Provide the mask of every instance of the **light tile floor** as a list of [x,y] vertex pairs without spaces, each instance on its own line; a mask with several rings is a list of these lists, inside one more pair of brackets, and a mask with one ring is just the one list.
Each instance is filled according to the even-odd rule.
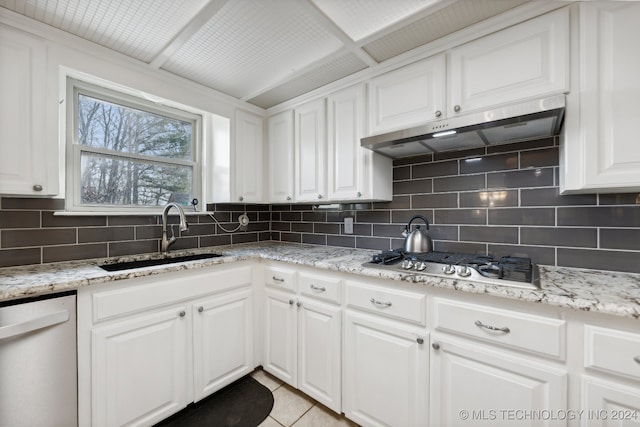
[[289,386],[261,369],[258,369],[251,374],[255,379],[272,391],[274,398],[274,405],[269,417],[259,427],[357,427],[358,425],[347,419],[343,415],[339,415],[297,390]]

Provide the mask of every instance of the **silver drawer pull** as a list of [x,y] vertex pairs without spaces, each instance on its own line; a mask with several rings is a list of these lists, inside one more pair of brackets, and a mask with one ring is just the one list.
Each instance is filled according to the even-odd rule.
[[476,320],[475,323],[476,326],[484,328],[490,330],[494,331],[498,331],[506,333],[510,333],[510,329],[507,327],[497,327],[485,324],[479,320]]
[[284,282],[285,280],[286,279],[275,277],[277,276],[272,276],[272,279],[277,282]]
[[374,298],[371,298],[370,301],[373,304],[377,306],[384,307],[389,307],[393,304],[391,302],[379,301]]
[[635,356],[634,359],[635,362],[639,364],[640,364],[640,354],[639,356]]
[[326,289],[325,287],[318,287],[313,284],[310,284],[310,288],[315,291],[323,292],[327,290]]

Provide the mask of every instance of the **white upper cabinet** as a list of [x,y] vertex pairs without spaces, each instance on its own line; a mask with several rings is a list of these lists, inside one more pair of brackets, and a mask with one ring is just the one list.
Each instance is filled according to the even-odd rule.
[[445,53],[431,57],[371,79],[369,83],[369,135],[379,134],[502,104],[569,91],[569,13],[566,8],[530,20],[451,49]]
[[233,152],[235,168],[233,190],[231,201],[249,203],[263,202],[263,187],[264,183],[263,170],[263,135],[264,129],[262,117],[243,110],[236,110],[235,119],[235,141]]
[[272,203],[292,203],[294,193],[294,119],[292,110],[288,110],[268,118],[269,169],[269,201]]
[[47,101],[47,48],[44,40],[0,24],[0,103],[0,115],[2,122],[0,129],[0,194],[11,195],[56,195],[59,191],[57,172],[57,133],[47,131],[47,114],[57,114],[57,103],[52,103],[53,112],[48,111],[50,105]]
[[325,97],[307,103],[295,108],[295,158],[294,162],[295,170],[295,201],[300,202],[321,202],[327,200],[326,183],[326,116]]
[[371,79],[368,86],[369,98],[369,135],[376,134],[398,129],[433,120],[442,117],[445,99],[445,55],[443,54],[420,61]]
[[327,131],[328,157],[327,162],[328,178],[328,198],[333,201],[360,200],[392,200],[392,160],[361,147],[360,140],[364,135],[365,127],[365,89],[363,84],[329,95],[327,99]]
[[542,16],[473,41],[451,50],[449,54],[447,89],[447,117],[514,101],[565,92],[569,91],[569,13],[567,8]]
[[579,26],[572,34],[579,39],[572,53],[572,91],[567,100],[566,116],[560,149],[560,186],[563,193],[592,192],[640,192],[640,148],[637,122],[640,114],[640,52],[637,39],[632,35],[638,34],[638,23],[640,19],[640,4],[635,2],[580,2],[579,7]]

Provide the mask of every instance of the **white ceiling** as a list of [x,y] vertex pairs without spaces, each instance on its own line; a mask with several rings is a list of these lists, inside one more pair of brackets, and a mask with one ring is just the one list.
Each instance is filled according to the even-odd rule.
[[109,48],[146,63],[151,67],[167,71],[264,108],[270,107],[389,59],[470,25],[525,3],[530,0],[0,0],[0,6]]

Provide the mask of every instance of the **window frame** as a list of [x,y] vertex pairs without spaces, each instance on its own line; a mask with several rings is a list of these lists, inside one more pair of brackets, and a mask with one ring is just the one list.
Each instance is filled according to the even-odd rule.
[[[106,158],[115,158],[140,161],[165,166],[188,166],[192,168],[191,198],[202,200],[202,180],[203,169],[202,160],[203,138],[203,116],[199,114],[166,103],[132,95],[109,88],[73,78],[67,77],[66,92],[66,174],[66,212],[92,212],[104,214],[130,214],[143,213],[155,215],[162,212],[163,206],[112,205],[104,204],[81,204],[81,156],[83,152]],[[79,94],[131,108],[192,123],[191,153],[191,160],[149,156],[133,153],[115,152],[111,150],[83,145],[79,144],[77,121]],[[200,203],[195,210],[200,213],[203,209],[203,203]]]

